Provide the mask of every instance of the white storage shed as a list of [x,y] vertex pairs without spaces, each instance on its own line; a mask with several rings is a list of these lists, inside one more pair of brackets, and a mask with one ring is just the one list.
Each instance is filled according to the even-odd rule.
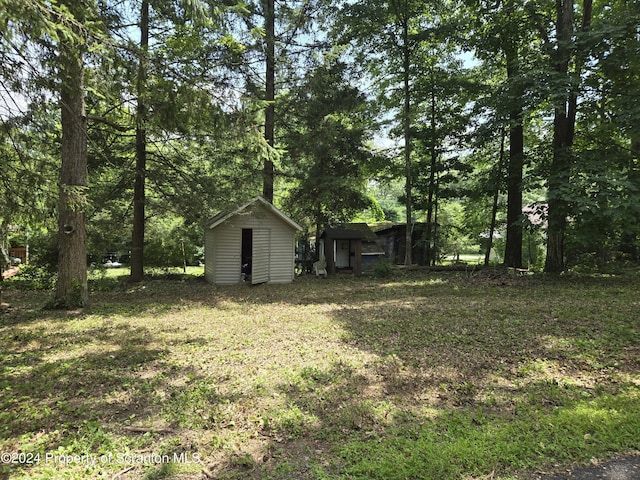
[[[251,284],[268,283],[290,283],[294,278],[295,254],[295,233],[302,228],[261,196],[257,196],[248,202],[230,211],[220,213],[207,221],[204,226],[205,264],[205,277],[208,282],[214,284],[235,284],[250,278]],[[250,267],[250,276],[244,277],[242,269],[248,263]]]

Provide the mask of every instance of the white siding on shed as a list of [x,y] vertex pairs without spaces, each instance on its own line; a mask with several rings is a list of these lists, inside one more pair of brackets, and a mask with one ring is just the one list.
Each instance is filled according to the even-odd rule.
[[270,230],[266,229],[253,229],[252,252],[252,265],[251,280],[252,284],[267,283],[270,279]]
[[241,229],[235,228],[233,224],[226,223],[217,227],[214,231],[215,236],[214,249],[214,273],[215,271],[214,283],[219,284],[234,284],[241,281]]
[[271,235],[270,262],[270,281],[273,283],[288,283],[294,280],[295,252],[295,232],[288,228],[272,229]]

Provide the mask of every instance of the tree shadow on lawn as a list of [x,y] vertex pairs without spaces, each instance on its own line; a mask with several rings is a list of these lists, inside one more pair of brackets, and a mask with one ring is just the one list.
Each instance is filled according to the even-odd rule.
[[299,278],[289,284],[269,284],[251,285],[247,284],[225,285],[212,285],[199,280],[175,281],[155,280],[133,285],[124,282],[119,290],[111,291],[96,291],[91,294],[90,303],[90,310],[101,312],[134,316],[142,312],[163,313],[179,306],[202,306],[224,310],[230,304],[238,304],[262,306],[277,303],[295,306],[318,305],[329,303],[346,304],[378,298],[391,298],[399,294],[403,296],[412,295],[428,296],[436,293],[438,289],[425,289],[424,282],[433,280],[437,284],[461,280],[457,275],[444,280],[431,274],[413,275],[392,279],[377,279],[366,277],[339,276],[327,279],[320,279],[310,276]]
[[[622,283],[590,280],[569,282],[577,289],[562,295],[563,282],[542,280],[516,280],[513,285],[474,285],[458,277],[432,282],[412,277],[407,283],[404,279],[304,281],[289,287],[280,285],[219,287],[204,286],[188,295],[181,293],[192,304],[226,309],[226,302],[251,306],[283,303],[292,306],[327,305],[326,313],[344,330],[344,346],[365,352],[370,361],[362,367],[337,359],[328,368],[309,365],[294,373],[291,381],[277,386],[287,402],[264,414],[262,430],[249,444],[258,446],[249,452],[246,445],[233,453],[221,454],[213,472],[220,478],[318,478],[322,476],[365,478],[455,478],[537,468],[542,464],[585,460],[611,448],[632,449],[637,443],[625,435],[615,447],[605,432],[628,432],[639,426],[637,409],[632,408],[637,390],[637,335],[634,306],[629,304]],[[235,398],[229,400],[237,406],[247,399]]]
[[131,284],[126,282],[118,283],[116,288],[100,291],[91,291],[88,306],[74,311],[50,310],[45,308],[53,297],[52,291],[26,291],[8,287],[3,293],[3,300],[9,304],[10,308],[0,316],[0,321],[2,325],[22,324],[37,321],[43,318],[62,319],[93,314],[108,316],[136,317],[142,315],[158,315],[181,308],[195,306],[205,306],[213,308],[220,308],[220,302],[239,294],[230,289],[230,294],[223,292],[218,293],[209,285],[197,280],[178,281],[154,280],[137,284]]
[[[28,330],[16,311],[3,317],[0,336],[7,348],[0,386],[1,424],[0,437],[6,447],[50,451],[62,446],[68,449],[152,449],[172,436],[176,442],[162,448],[189,449],[188,437],[211,428],[216,434],[235,429],[249,438],[237,452],[221,451],[215,472],[222,478],[320,478],[323,471],[337,479],[345,475],[355,478],[421,478],[420,469],[431,463],[436,470],[431,478],[458,478],[464,474],[484,475],[533,464],[545,454],[532,428],[536,417],[542,430],[549,424],[572,427],[572,420],[560,421],[556,415],[585,416],[591,411],[615,408],[615,403],[596,405],[600,397],[619,393],[621,410],[627,408],[627,392],[637,388],[637,333],[633,306],[609,297],[604,308],[592,302],[582,306],[584,295],[564,300],[551,285],[528,295],[517,286],[479,288],[459,281],[443,283],[337,279],[289,286],[223,287],[166,282],[130,292],[95,292],[94,305],[84,313],[39,312],[28,314]],[[345,349],[363,352],[369,363],[359,366],[346,356],[323,366],[307,365],[292,373],[292,380],[275,386],[287,400],[250,421],[254,393],[221,394],[215,386],[229,379],[211,377],[189,364],[168,364],[164,357],[168,350],[153,343],[149,329],[127,323],[129,317],[154,315],[186,305],[226,309],[228,304],[326,305],[326,313],[342,330]],[[106,322],[78,329],[68,328],[65,320],[92,316],[124,316],[115,327]],[[456,448],[472,443],[480,446],[465,458],[477,458],[480,466],[451,464]],[[562,444],[567,453],[554,453],[559,459],[578,458],[579,440],[594,434],[577,430],[569,445]],[[625,417],[607,419],[604,413],[597,433]],[[240,417],[258,432],[232,426]],[[202,347],[208,339],[197,336],[189,340]],[[503,445],[503,452],[492,450],[491,444]],[[500,301],[485,302],[488,293]],[[521,451],[507,450],[510,442]],[[166,325],[172,333],[181,326]],[[45,328],[36,324],[48,318]],[[593,285],[585,295],[595,295]],[[248,445],[255,447],[248,458]],[[635,382],[624,378],[635,374]],[[227,415],[226,407],[237,410]]]
[[[367,276],[355,277],[348,275],[340,275],[325,279],[310,275],[297,278],[291,284],[264,284],[253,286],[246,284],[223,286],[207,284],[202,278],[183,280],[150,280],[137,284],[121,281],[105,289],[91,289],[89,312],[120,314],[126,316],[135,316],[141,312],[162,313],[179,306],[205,306],[213,308],[225,308],[225,302],[235,302],[258,305],[266,305],[276,302],[294,305],[353,304],[374,300],[401,298],[424,298],[441,297],[444,289],[457,298],[465,296],[480,297],[509,294],[510,289],[523,290],[531,288],[553,294],[559,288],[587,289],[591,291],[606,291],[615,296],[622,289],[627,289],[630,280],[638,284],[638,279],[630,277],[551,277],[541,276],[519,277],[508,276],[497,281],[478,279],[461,272],[432,272],[428,270],[404,271],[388,277],[378,278]],[[7,287],[4,293],[8,302],[37,316],[40,307],[50,300],[51,292],[35,292],[41,295],[40,304],[33,302],[34,291],[22,291]]]
[[640,368],[638,349],[640,333],[637,329],[635,307],[624,302],[607,306],[599,311],[594,303],[581,304],[562,298],[545,297],[544,301],[524,302],[515,291],[504,300],[491,302],[484,306],[472,298],[450,298],[448,304],[437,304],[421,301],[344,308],[334,313],[335,318],[349,333],[346,341],[379,357],[386,391],[390,394],[398,392],[405,396],[415,390],[418,397],[428,393],[451,405],[466,404],[489,395],[496,399],[495,390],[516,390],[531,379],[558,383],[570,387],[576,387],[584,392],[616,391],[626,374],[636,375]]
[[[412,400],[408,403],[397,394],[391,397],[384,392],[384,386],[336,363],[328,370],[300,371],[301,384],[281,386],[289,399],[289,413],[271,432],[278,440],[271,445],[271,459],[256,477],[309,479],[320,478],[355,478],[387,480],[413,478],[459,479],[464,478],[499,478],[503,475],[515,475],[526,479],[527,473],[589,460],[595,453],[609,455],[617,448],[625,450],[638,448],[635,432],[640,426],[640,412],[637,405],[637,386],[632,383],[620,385],[620,392],[636,391],[636,393],[589,400],[581,396],[577,388],[558,388],[555,404],[550,409],[535,399],[536,391],[549,391],[549,385],[544,381],[531,382],[522,392],[527,399],[520,401],[517,409],[510,412],[499,411],[489,402],[476,399],[470,404],[456,406]],[[624,438],[605,438],[611,433],[624,432]],[[627,415],[635,415],[632,425],[627,422]]]
[[[464,478],[502,478],[508,474],[527,479],[527,472],[558,471],[561,467],[639,448],[636,433],[640,427],[637,383],[627,382],[617,384],[617,394],[586,395],[583,388],[540,379],[529,381],[514,391],[508,389],[501,393],[511,398],[511,405],[498,405],[490,398],[482,398],[482,391],[469,392],[464,385],[439,387],[447,392],[443,398],[419,398],[421,386],[394,379],[369,377],[338,363],[326,370],[307,369],[300,372],[300,383],[280,386],[288,399],[288,410],[272,428],[271,459],[256,477],[309,479],[320,478],[355,478],[387,480],[413,478],[459,479]],[[405,393],[394,390],[401,386]]]
[[291,439],[265,470],[275,472],[284,463],[293,471],[279,478],[318,478],[320,472],[328,478],[461,478],[467,476],[492,476],[587,461],[591,458],[640,448],[635,432],[640,428],[638,338],[636,308],[627,298],[585,301],[581,294],[569,300],[560,293],[544,292],[540,299],[511,289],[501,301],[482,304],[478,298],[440,295],[436,304],[422,296],[404,296],[335,307],[330,315],[346,330],[345,344],[373,355],[373,360],[362,369],[338,362],[326,369],[307,367],[298,372],[298,381],[280,386],[292,405],[272,429],[276,438]]
[[[213,380],[203,381],[203,374],[190,365],[169,364],[165,361],[166,349],[155,346],[150,330],[120,322],[114,325],[105,319],[96,325],[92,317],[58,312],[40,312],[39,325],[33,319],[26,324],[11,316],[20,312],[14,312],[4,317],[0,329],[0,339],[3,345],[0,381],[0,443],[3,452],[18,452],[41,455],[42,462],[30,464],[0,464],[0,479],[19,473],[28,477],[42,475],[42,469],[71,469],[71,476],[98,476],[101,465],[88,467],[80,462],[71,466],[44,464],[45,455],[93,455],[141,452],[164,454],[180,453],[192,449],[182,425],[193,416],[201,417],[187,401],[193,398],[192,392]],[[205,390],[207,405],[229,402]],[[135,475],[139,477],[142,469],[156,469],[155,465],[133,465]],[[101,466],[115,471],[129,466],[114,464]],[[168,466],[159,466],[169,472]]]
[[400,275],[382,278],[366,277],[338,276],[326,279],[309,276],[298,278],[291,284],[264,284],[253,286],[246,284],[222,286],[209,284],[201,280],[176,281],[156,280],[134,285],[124,283],[120,291],[92,292],[90,308],[100,312],[134,316],[142,312],[162,313],[180,307],[200,306],[225,310],[231,304],[263,306],[275,303],[294,306],[323,305],[357,305],[373,302],[391,301],[403,299],[408,303],[427,302],[434,304],[445,302],[459,303],[462,298],[472,309],[485,309],[493,300],[511,296],[522,298],[530,290],[534,295],[556,297],[558,290],[577,293],[571,295],[586,300],[615,300],[615,296],[628,291],[630,282],[640,286],[638,279],[627,277],[602,278],[598,277],[551,277],[541,276],[519,277],[509,276],[497,280],[475,279],[464,274],[421,271],[409,271]]
[[[595,279],[585,278],[561,280],[553,278],[523,277],[508,277],[508,283],[475,285],[472,279],[463,274],[422,271],[410,271],[386,278],[339,276],[326,279],[309,276],[297,278],[292,284],[264,284],[253,286],[246,284],[215,286],[198,279],[177,281],[165,280],[151,280],[136,284],[119,281],[105,290],[91,290],[89,307],[85,309],[86,313],[136,316],[142,314],[161,314],[179,307],[200,306],[222,309],[229,303],[240,303],[248,305],[267,305],[275,303],[306,306],[327,304],[350,305],[371,301],[400,298],[413,299],[433,299],[434,303],[446,291],[457,297],[468,296],[501,295],[511,287],[524,289],[531,285],[545,285],[552,291],[558,285],[575,284],[576,288],[603,285],[611,286],[624,281],[619,279]],[[40,308],[53,296],[49,291],[23,291],[8,287],[5,291],[6,301],[22,311],[21,322],[40,317]],[[34,294],[39,296],[39,302],[33,302]]]

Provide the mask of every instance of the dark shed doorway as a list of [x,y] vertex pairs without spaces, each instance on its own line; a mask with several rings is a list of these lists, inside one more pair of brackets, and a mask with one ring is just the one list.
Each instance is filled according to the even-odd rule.
[[244,279],[247,280],[251,278],[252,253],[253,247],[253,229],[242,229],[241,250],[241,269]]

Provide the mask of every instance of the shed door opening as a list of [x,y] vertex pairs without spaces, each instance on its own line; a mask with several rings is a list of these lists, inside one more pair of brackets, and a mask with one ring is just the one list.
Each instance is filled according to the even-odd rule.
[[250,278],[252,273],[252,260],[253,238],[253,233],[252,229],[242,229],[241,250],[241,270],[244,279]]

